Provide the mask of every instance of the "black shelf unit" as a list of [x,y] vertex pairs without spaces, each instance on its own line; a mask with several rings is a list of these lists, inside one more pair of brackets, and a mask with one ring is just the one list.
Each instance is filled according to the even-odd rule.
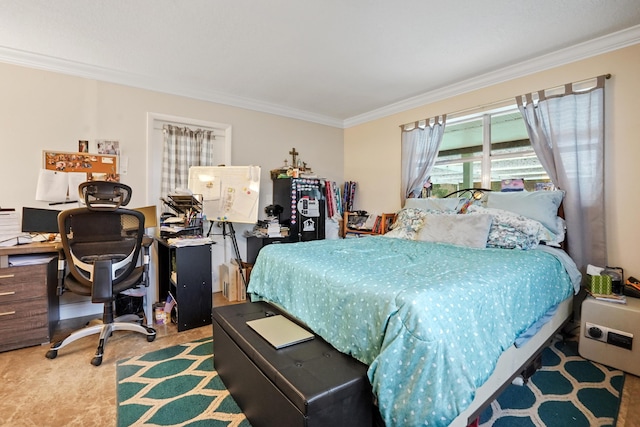
[[158,243],[158,263],[159,295],[160,301],[166,300],[170,291],[177,303],[176,316],[177,328],[179,332],[213,323],[212,322],[212,287],[211,244],[192,246],[176,247],[168,244],[166,240],[159,238]]
[[289,227],[289,235],[286,241],[290,242],[319,240],[325,238],[325,183],[323,179],[315,178],[282,178],[273,180],[273,204],[282,206],[284,210],[280,217],[280,224]]

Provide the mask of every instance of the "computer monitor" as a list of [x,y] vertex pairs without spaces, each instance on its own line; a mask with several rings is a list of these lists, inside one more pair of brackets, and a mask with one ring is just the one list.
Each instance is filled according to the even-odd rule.
[[29,233],[58,233],[58,228],[57,217],[60,211],[58,210],[25,207],[22,208],[22,232]]

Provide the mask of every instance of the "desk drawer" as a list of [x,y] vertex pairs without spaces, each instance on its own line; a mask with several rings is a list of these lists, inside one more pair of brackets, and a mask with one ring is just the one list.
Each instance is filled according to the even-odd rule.
[[47,302],[46,298],[40,298],[7,303],[0,303],[0,351],[4,351],[21,347],[49,342],[49,326]]
[[46,300],[47,296],[47,289],[45,285],[46,275],[46,263],[40,265],[12,267],[0,269],[0,303],[16,301],[33,298],[42,298]]

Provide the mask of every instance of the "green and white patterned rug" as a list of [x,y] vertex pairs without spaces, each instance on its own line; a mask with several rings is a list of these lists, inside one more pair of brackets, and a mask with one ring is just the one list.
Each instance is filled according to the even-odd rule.
[[575,427],[615,426],[624,382],[624,373],[584,359],[579,356],[577,349],[578,345],[577,341],[557,341],[542,352],[542,368],[535,373],[524,386],[511,385],[491,405],[480,417],[480,427],[564,427],[568,426]]
[[251,427],[213,368],[213,338],[201,340],[156,351],[143,355],[119,361],[117,365],[117,380],[118,418],[117,423],[118,427],[147,425],[166,426],[178,426]]
[[[194,342],[171,347],[121,361],[117,365],[118,427],[150,425],[165,426],[226,426],[251,427],[213,368],[213,346],[212,337]],[[535,373],[524,386],[511,385],[480,417],[480,427],[567,427],[615,426],[624,382],[624,373],[584,359],[578,355],[576,341],[560,341],[545,349],[542,354],[542,368]]]

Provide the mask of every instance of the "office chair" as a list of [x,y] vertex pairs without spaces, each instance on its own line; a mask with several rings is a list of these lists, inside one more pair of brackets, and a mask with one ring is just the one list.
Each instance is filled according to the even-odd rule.
[[[61,237],[62,249],[59,256],[58,281],[58,296],[67,290],[80,295],[91,296],[92,303],[100,303],[104,305],[102,324],[86,327],[72,333],[63,340],[54,343],[45,356],[50,359],[56,358],[58,350],[79,339],[94,334],[100,334],[98,346],[92,364],[97,367],[102,363],[103,351],[108,339],[114,331],[125,330],[145,334],[149,343],[156,338],[156,330],[142,325],[142,317],[130,314],[114,318],[114,301],[119,293],[138,286],[148,286],[148,275],[149,249],[152,239],[144,235],[144,215],[140,212],[122,208],[130,202],[131,188],[121,183],[101,181],[91,181],[80,184],[78,191],[86,206],[62,211],[58,216],[58,226]],[[143,265],[137,265],[141,249],[143,253]]]

